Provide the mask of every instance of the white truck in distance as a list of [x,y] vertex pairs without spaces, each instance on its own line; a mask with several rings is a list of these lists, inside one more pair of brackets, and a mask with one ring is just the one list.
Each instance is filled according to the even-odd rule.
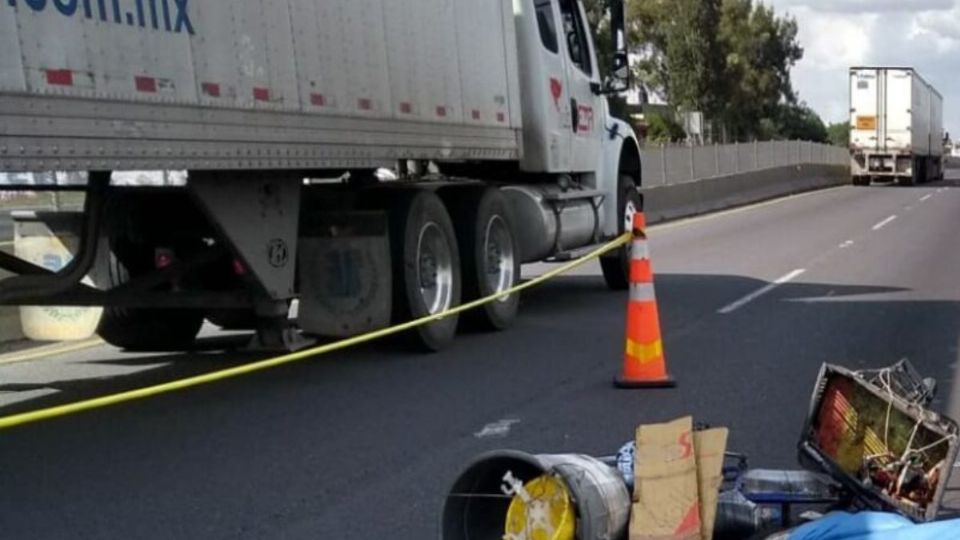
[[943,178],[943,105],[941,95],[912,68],[876,67],[855,67],[850,69],[851,134],[850,143],[852,176],[854,185],[868,185],[872,180],[895,181],[904,186]]
[[[610,116],[606,95],[626,91],[628,75],[622,0],[609,0],[614,50],[607,80],[602,80],[597,51],[580,0],[152,0],[68,1],[6,0],[0,8],[0,172],[88,171],[84,186],[5,185],[3,189],[80,189],[87,192],[76,255],[65,268],[55,273],[0,252],[0,267],[18,275],[0,282],[0,303],[11,305],[105,305],[98,333],[111,344],[141,351],[189,348],[205,318],[226,328],[256,329],[255,346],[290,349],[304,346],[303,334],[341,337],[440,312],[466,301],[505,290],[519,281],[521,263],[566,258],[620,234],[640,206],[640,150],[630,126]],[[187,170],[186,186],[139,187],[110,182],[115,170]],[[453,340],[459,318],[447,316],[407,335],[422,348],[438,350]],[[464,317],[478,325],[501,330],[518,315],[516,295]],[[604,275],[612,289],[627,288],[625,249],[601,261]],[[293,298],[300,301],[295,323],[286,317]],[[392,168],[400,179],[383,182],[380,168]],[[80,281],[92,272],[97,288]]]

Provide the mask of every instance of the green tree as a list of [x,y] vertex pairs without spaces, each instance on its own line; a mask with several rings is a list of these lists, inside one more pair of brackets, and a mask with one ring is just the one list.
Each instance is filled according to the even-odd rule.
[[[728,138],[739,139],[778,135],[787,119],[781,105],[794,106],[797,100],[789,77],[792,66],[802,58],[803,52],[797,41],[798,26],[794,18],[778,16],[773,9],[758,1],[750,0],[626,0],[628,44],[634,57],[634,76],[643,94],[658,96],[679,111],[703,111],[708,122],[721,123]],[[605,0],[583,0],[594,32],[602,70],[607,68],[611,49],[609,23]]]
[[716,31],[719,18],[719,2],[715,0],[673,0],[672,5],[672,19],[667,27],[667,47],[665,53],[665,60],[668,70],[666,82],[672,105],[682,111],[702,111],[710,113],[717,96],[712,91],[720,74],[715,50],[717,41]]
[[717,112],[720,100],[714,90],[723,76],[723,56],[717,52],[717,32],[721,10],[721,0],[628,0],[628,39],[638,59],[635,71],[638,81],[646,92],[657,95],[682,111],[703,111],[709,114]]
[[827,126],[828,139],[829,143],[837,146],[848,147],[850,140],[850,124],[847,122],[838,122],[836,123],[832,123]]
[[686,137],[683,127],[671,116],[655,112],[647,115],[647,140],[652,142],[663,143],[683,141]]
[[800,140],[824,143],[828,142],[828,134],[827,129],[819,115],[803,103],[798,104],[782,104],[779,109],[775,123],[777,127],[777,138],[793,140]]
[[639,60],[635,67],[638,81],[647,92],[659,96],[681,111],[703,111],[709,120],[721,120],[731,137],[744,138],[758,136],[763,118],[776,120],[781,102],[792,104],[796,100],[790,79],[790,69],[804,54],[797,42],[797,25],[794,19],[777,15],[772,8],[752,0],[628,0],[628,36],[631,46]]
[[793,105],[796,101],[790,77],[790,68],[802,58],[803,50],[797,42],[798,27],[794,18],[778,18],[773,9],[751,0],[724,0],[719,33],[720,48],[725,54],[725,75],[722,90],[724,105],[722,120],[730,135],[739,139],[756,137],[763,118],[775,119],[781,114],[780,104]]

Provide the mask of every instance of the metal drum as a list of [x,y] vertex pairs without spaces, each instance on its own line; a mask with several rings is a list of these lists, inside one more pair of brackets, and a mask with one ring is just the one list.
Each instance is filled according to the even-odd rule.
[[[487,453],[477,458],[455,481],[446,499],[442,513],[441,532],[443,540],[526,540],[533,535],[507,531],[508,514],[513,518],[519,505],[535,509],[535,494],[526,493],[521,488],[532,488],[544,484],[546,479],[560,481],[568,494],[569,505],[553,504],[549,509],[554,522],[548,534],[554,540],[573,538],[580,540],[616,540],[624,537],[629,517],[631,500],[623,479],[617,470],[592,457],[577,454],[533,455],[518,451],[503,450]],[[568,519],[573,523],[572,529],[565,526]],[[565,515],[569,506],[570,516]]]

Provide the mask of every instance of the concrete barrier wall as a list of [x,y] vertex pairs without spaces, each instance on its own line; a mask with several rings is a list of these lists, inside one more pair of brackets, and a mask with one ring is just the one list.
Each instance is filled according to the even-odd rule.
[[649,223],[653,223],[702,214],[811,190],[846,184],[850,179],[848,166],[838,165],[803,164],[776,167],[736,174],[643,188],[645,212]]

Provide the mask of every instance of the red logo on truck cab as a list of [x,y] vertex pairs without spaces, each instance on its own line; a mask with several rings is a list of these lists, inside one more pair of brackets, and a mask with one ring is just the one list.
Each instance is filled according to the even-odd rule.
[[578,105],[578,124],[576,128],[577,133],[588,133],[593,131],[594,119],[594,111],[593,107],[584,105]]
[[550,91],[556,107],[560,111],[560,99],[562,96],[563,90],[562,83],[558,79],[554,78],[550,78]]

